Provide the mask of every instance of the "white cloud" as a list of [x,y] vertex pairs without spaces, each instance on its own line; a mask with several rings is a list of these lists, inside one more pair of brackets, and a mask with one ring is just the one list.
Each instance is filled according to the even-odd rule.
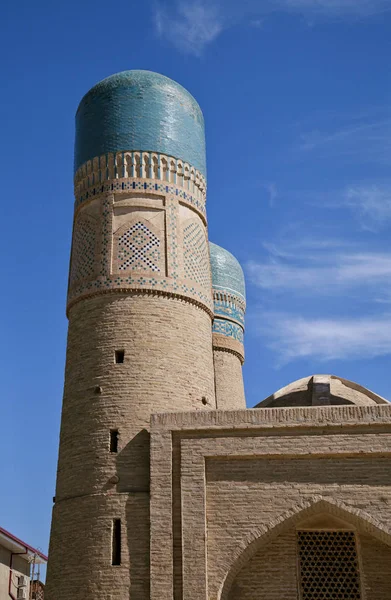
[[356,16],[370,16],[379,13],[389,11],[391,8],[390,0],[278,0],[274,0],[278,6],[283,9],[301,13],[307,15],[339,17]]
[[[248,281],[262,290],[263,308],[248,315],[249,329],[259,335],[268,348],[275,352],[278,366],[297,359],[311,359],[319,361],[371,358],[391,354],[391,313],[379,314],[378,307],[391,304],[391,253],[365,250],[355,241],[299,236],[289,241],[264,244],[267,255],[262,261],[251,261],[247,266]],[[358,313],[357,317],[339,317],[342,310],[344,315],[348,309],[348,315]],[[277,307],[271,311],[264,307],[271,304]],[[307,307],[309,316],[304,312]]]
[[278,354],[280,365],[301,358],[309,358],[322,361],[334,360],[372,358],[391,354],[391,314],[386,314],[374,317],[354,318],[347,319],[323,318],[318,319],[287,315],[282,313],[261,313],[257,319],[258,332],[266,341],[269,348]]
[[391,0],[243,0],[239,3],[235,0],[158,0],[154,7],[154,20],[157,33],[173,45],[180,51],[198,56],[202,55],[205,48],[215,40],[225,29],[244,22],[253,27],[261,28],[265,17],[273,13],[288,12],[313,18],[342,18],[365,17],[391,10]]
[[270,255],[263,261],[249,261],[246,268],[249,279],[256,286],[265,290],[293,292],[299,295],[311,296],[346,294],[350,292],[355,293],[361,288],[369,289],[379,297],[383,294],[388,294],[391,289],[391,253],[352,251],[337,249],[329,242],[311,253],[310,245],[305,253],[301,255],[292,249],[275,246],[266,246]]
[[373,231],[377,230],[391,220],[391,184],[360,184],[347,187],[343,195],[344,204],[350,208],[359,218],[362,228]]
[[376,232],[388,226],[391,220],[391,181],[385,181],[381,182],[363,182],[353,183],[341,189],[327,192],[320,192],[316,190],[312,192],[307,191],[303,192],[295,192],[290,195],[294,198],[298,197],[308,205],[336,210],[339,210],[348,208],[352,213],[360,225],[361,229],[369,231]]
[[275,183],[271,182],[263,185],[269,196],[269,203],[270,207],[274,207],[275,203],[276,200],[279,194],[278,193],[277,187]]
[[352,161],[358,161],[366,164],[372,162],[387,164],[391,164],[391,118],[386,118],[375,120],[366,120],[366,122],[346,124],[336,129],[314,129],[300,133],[300,141],[295,149],[307,154],[310,152],[321,157],[330,156]]
[[223,30],[225,26],[225,19],[223,14],[213,2],[207,2],[203,0],[193,0],[188,2],[178,2],[174,5],[165,3],[160,3],[156,5],[154,17],[156,29],[158,33],[161,37],[166,39],[181,51],[198,56],[202,55],[205,47],[216,39]]

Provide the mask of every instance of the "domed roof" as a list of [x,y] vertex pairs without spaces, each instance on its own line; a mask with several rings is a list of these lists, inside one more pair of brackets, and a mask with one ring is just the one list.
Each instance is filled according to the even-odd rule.
[[387,400],[381,397],[360,385],[351,381],[332,375],[314,375],[314,376],[302,378],[282,388],[255,406],[257,408],[294,407],[338,405],[356,405],[363,406],[381,404],[388,404]]
[[203,115],[197,102],[186,89],[174,81],[158,73],[140,70],[131,70],[114,74],[95,85],[81,100],[76,115],[75,170],[83,163],[97,156],[111,152],[138,150],[158,152],[184,160],[205,174],[205,143]]
[[245,282],[243,270],[238,261],[232,254],[223,248],[215,244],[210,242],[210,257],[212,276],[212,283],[213,289],[224,291],[240,296],[245,300]]

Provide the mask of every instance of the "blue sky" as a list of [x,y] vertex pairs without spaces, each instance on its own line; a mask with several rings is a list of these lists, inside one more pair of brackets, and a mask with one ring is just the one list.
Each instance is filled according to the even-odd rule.
[[358,382],[390,399],[389,365],[391,350],[391,117],[389,59],[391,52],[391,0],[195,0],[115,3],[87,0],[60,3],[23,0],[3,7],[0,39],[3,77],[1,162],[4,183],[2,244],[4,278],[0,304],[1,323],[2,413],[0,525],[46,552],[54,491],[66,341],[65,301],[73,210],[72,181],[74,114],[81,96],[97,81],[115,72],[132,68],[158,71],[180,82],[198,99],[205,116],[207,137],[209,238],[233,252],[245,268],[248,294],[245,381],[249,407],[291,381],[315,373],[333,373]]

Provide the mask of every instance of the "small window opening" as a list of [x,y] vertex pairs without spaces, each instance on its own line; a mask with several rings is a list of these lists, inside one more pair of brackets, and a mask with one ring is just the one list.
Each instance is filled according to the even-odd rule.
[[116,566],[121,564],[121,519],[114,519],[112,529],[112,565]]
[[115,453],[119,452],[118,451],[118,439],[119,433],[117,429],[112,429],[114,430],[110,430],[110,452]]
[[123,350],[116,350],[115,353],[115,363],[119,364],[124,362],[125,351]]

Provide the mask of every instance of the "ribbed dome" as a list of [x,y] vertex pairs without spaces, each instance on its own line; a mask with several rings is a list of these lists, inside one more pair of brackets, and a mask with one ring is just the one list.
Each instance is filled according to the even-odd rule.
[[219,246],[210,242],[210,257],[212,276],[212,285],[214,289],[229,292],[242,297],[245,299],[245,281],[243,271],[238,261],[231,253]]
[[193,166],[205,175],[205,143],[203,115],[198,104],[188,91],[176,82],[158,73],[139,70],[132,70],[118,73],[103,80],[93,87],[81,100],[76,116],[75,169],[92,158],[111,152],[139,150],[161,153],[181,159]]

